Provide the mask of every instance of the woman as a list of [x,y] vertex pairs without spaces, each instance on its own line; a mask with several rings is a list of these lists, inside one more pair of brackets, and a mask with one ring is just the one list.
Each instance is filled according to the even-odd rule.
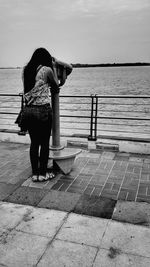
[[49,93],[54,94],[59,91],[59,87],[58,80],[52,57],[49,53],[44,47],[36,49],[27,65],[24,68],[23,74],[24,96],[26,105],[28,110],[27,121],[27,128],[31,140],[30,151],[30,158],[32,170],[32,181],[39,181],[41,182],[50,179],[54,177],[54,173],[47,173],[47,168],[49,153],[49,143],[52,125],[52,111],[50,103],[50,98]]

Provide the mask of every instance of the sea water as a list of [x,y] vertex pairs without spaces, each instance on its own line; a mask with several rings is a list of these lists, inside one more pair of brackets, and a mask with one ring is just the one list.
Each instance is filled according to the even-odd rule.
[[[128,94],[137,95],[141,95],[150,94],[150,66],[138,66],[136,67],[105,67],[83,68],[74,68],[72,72],[66,81],[65,85],[61,89],[60,95],[89,95],[94,94],[115,95],[119,94],[124,95]],[[0,69],[0,93],[11,94],[17,94],[23,91],[22,78],[22,69]]]

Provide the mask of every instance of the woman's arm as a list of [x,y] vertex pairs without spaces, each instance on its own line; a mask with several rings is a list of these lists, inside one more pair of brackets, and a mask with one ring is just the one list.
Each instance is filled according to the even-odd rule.
[[56,70],[52,71],[52,70],[49,66],[47,69],[47,80],[51,88],[51,91],[55,93],[55,92],[59,91],[59,82],[57,77]]
[[59,85],[60,86],[64,85],[67,78],[66,69],[64,66],[63,71],[63,72]]

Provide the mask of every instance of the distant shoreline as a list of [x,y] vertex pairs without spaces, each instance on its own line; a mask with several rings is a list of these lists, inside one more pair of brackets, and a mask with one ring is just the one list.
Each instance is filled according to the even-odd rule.
[[95,67],[121,67],[136,66],[150,66],[150,63],[146,63],[139,62],[135,63],[111,63],[95,64],[83,64],[77,63],[78,64],[73,64],[71,65],[75,68],[80,68]]
[[[81,68],[96,67],[122,67],[137,66],[150,66],[150,63],[142,62],[138,62],[136,63],[110,63],[94,64],[88,64],[76,63],[74,64],[75,63],[70,64],[74,67],[72,68]],[[0,67],[0,69],[21,69],[24,67]]]
[[22,69],[22,67],[0,67],[0,69]]

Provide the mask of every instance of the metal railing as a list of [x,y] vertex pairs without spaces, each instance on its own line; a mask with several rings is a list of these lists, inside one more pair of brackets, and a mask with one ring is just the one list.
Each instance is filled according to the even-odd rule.
[[150,95],[107,95],[109,96],[103,95],[94,95],[97,100],[98,111],[97,116],[97,128],[96,130],[97,134],[97,138],[106,138],[126,140],[132,140],[150,142]]
[[18,132],[19,129],[18,129],[16,124],[14,123],[17,116],[19,112],[21,107],[22,107],[21,94],[0,94],[0,131],[7,132]]
[[[61,136],[82,137],[95,141],[99,138],[130,140],[142,140],[145,142],[149,142],[150,138],[150,95],[93,95],[87,96],[79,95],[75,96],[65,95],[60,95],[60,116]],[[17,132],[20,130],[14,122],[23,104],[22,94],[17,95],[11,94],[0,94],[0,131],[7,132]]]

